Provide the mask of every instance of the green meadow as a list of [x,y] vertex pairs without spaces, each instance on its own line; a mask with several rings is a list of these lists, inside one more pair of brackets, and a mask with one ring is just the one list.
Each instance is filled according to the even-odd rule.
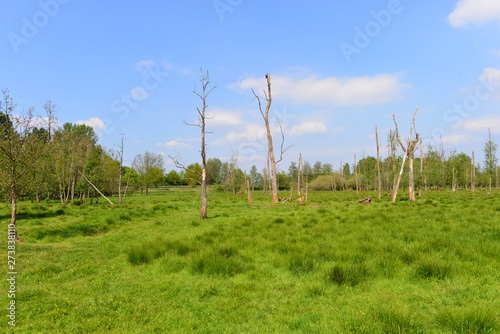
[[[248,205],[246,195],[209,192],[209,219],[199,220],[201,201],[199,189],[152,191],[149,196],[133,195],[124,204],[111,206],[102,198],[97,205],[84,204],[61,206],[60,202],[20,202],[17,228],[19,237],[27,241],[16,243],[16,328],[7,325],[8,283],[5,279],[0,287],[2,310],[0,326],[5,333],[386,333],[500,333],[500,192],[438,191],[424,192],[415,203],[407,201],[402,193],[394,205],[386,195],[379,201],[375,192],[311,192],[307,204],[289,203],[272,205],[269,197],[255,191],[252,205]],[[7,277],[7,223],[10,217],[9,207],[3,203],[0,212],[3,246],[2,277]],[[375,199],[371,206],[355,202],[366,195]]]

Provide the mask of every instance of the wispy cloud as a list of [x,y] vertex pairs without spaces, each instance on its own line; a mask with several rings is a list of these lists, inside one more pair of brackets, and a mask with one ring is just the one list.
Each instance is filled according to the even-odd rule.
[[300,124],[292,126],[291,130],[290,131],[290,135],[294,136],[298,136],[310,134],[324,133],[327,132],[327,128],[324,122],[318,121],[307,121]]
[[207,117],[206,123],[208,127],[232,126],[237,126],[243,124],[242,113],[238,111],[227,110],[223,109],[215,108],[207,112]]
[[462,27],[470,24],[477,25],[482,25],[489,22],[499,20],[500,22],[500,1],[496,0],[460,0],[453,12],[449,14],[448,18],[451,25],[455,27]]
[[[404,83],[402,83],[400,74],[378,74],[374,76],[351,77],[345,78],[331,77],[321,78],[317,75],[300,76],[276,75],[272,77],[272,93],[275,98],[288,99],[298,104],[303,104],[307,103],[319,105],[358,106],[367,105],[377,105],[390,103],[399,97],[402,91],[412,86]],[[264,78],[258,78],[250,76],[234,84],[230,85],[230,88],[245,91],[252,88],[258,93],[264,88],[265,82]]]
[[454,145],[462,142],[466,142],[468,141],[468,137],[466,135],[460,134],[452,134],[444,136],[441,139],[444,144],[452,144]]
[[167,147],[165,148],[176,149],[192,149],[192,146],[188,144],[174,140],[173,140],[166,143],[157,143],[156,146]]
[[486,133],[490,129],[492,133],[500,134],[500,115],[494,114],[472,119],[468,119],[458,122],[456,125],[457,128],[469,131],[476,132],[481,132]]

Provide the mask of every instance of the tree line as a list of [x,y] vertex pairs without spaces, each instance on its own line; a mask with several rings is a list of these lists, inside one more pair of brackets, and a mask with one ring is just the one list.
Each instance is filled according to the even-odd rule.
[[[0,196],[13,205],[11,222],[15,224],[18,199],[30,199],[38,203],[45,199],[61,201],[61,205],[89,203],[98,203],[100,197],[108,195],[118,195],[120,204],[132,190],[148,196],[149,189],[160,186],[181,186],[212,185],[214,190],[237,193],[243,190],[259,190],[277,197],[277,189],[295,189],[299,191],[308,183],[310,190],[373,190],[377,189],[391,191],[405,157],[405,148],[396,131],[391,131],[387,139],[387,156],[379,161],[371,156],[337,165],[318,161],[312,164],[299,158],[297,162],[291,162],[287,170],[279,170],[276,164],[283,159],[284,132],[279,156],[263,165],[260,172],[255,164],[249,171],[241,169],[238,162],[238,153],[234,154],[227,162],[215,157],[209,158],[203,155],[205,144],[202,140],[202,166],[197,162],[183,167],[180,172],[172,170],[165,174],[164,160],[161,155],[147,151],[136,156],[129,166],[124,166],[124,134],[116,149],[109,149],[98,144],[98,139],[92,127],[82,124],[67,123],[57,127],[56,106],[49,100],[43,107],[43,118],[34,108],[18,113],[9,92],[4,90],[0,108]],[[402,176],[399,188],[407,188],[411,182],[415,189],[421,190],[449,188],[453,190],[498,187],[498,160],[496,155],[497,147],[490,135],[483,149],[485,158],[482,165],[476,162],[474,155],[444,149],[443,143],[425,146],[417,134],[416,140],[408,141],[411,145],[410,174],[408,168],[402,169]],[[203,141],[206,102],[205,98],[212,89],[208,89],[208,73],[201,76],[202,93],[197,95],[203,100],[203,108],[198,110],[200,123],[192,124],[201,127]],[[263,112],[258,95],[259,108],[267,127],[269,109],[271,101],[270,76],[266,75],[268,90],[264,99],[268,104]],[[396,140],[401,144],[403,155],[397,153]],[[270,137],[268,147],[274,146]],[[414,155],[419,150],[420,157]]]

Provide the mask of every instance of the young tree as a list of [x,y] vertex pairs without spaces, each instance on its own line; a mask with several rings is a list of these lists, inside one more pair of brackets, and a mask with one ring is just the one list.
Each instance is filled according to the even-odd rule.
[[268,157],[271,165],[272,193],[272,202],[277,204],[278,200],[278,179],[276,165],[283,160],[283,155],[291,146],[284,148],[284,135],[282,127],[278,120],[281,132],[282,139],[280,153],[280,157],[277,161],[275,158],[273,144],[273,139],[272,137],[269,119],[269,112],[272,100],[271,91],[271,78],[269,73],[266,74],[267,84],[267,95],[265,91],[264,92],[265,97],[264,99],[267,103],[265,113],[263,112],[261,104],[261,99],[252,89],[253,95],[257,98],[260,111],[265,123],[266,127],[268,143]]
[[209,75],[208,70],[204,76],[202,69],[200,71],[201,79],[200,79],[202,91],[199,94],[194,88],[193,93],[199,97],[202,101],[202,109],[197,108],[198,118],[198,123],[193,124],[185,123],[186,125],[199,127],[201,131],[201,144],[202,172],[200,173],[186,167],[180,162],[178,157],[170,157],[177,168],[182,168],[187,171],[196,173],[201,177],[202,199],[202,205],[200,219],[206,219],[208,210],[207,189],[207,161],[206,154],[207,146],[205,137],[207,133],[206,130],[206,121],[208,118],[206,115],[206,110],[207,106],[206,101],[207,97],[217,86],[209,87],[211,83],[209,79]]
[[489,136],[489,140],[485,143],[484,152],[485,155],[484,160],[484,172],[488,175],[489,179],[489,190],[491,191],[492,178],[496,173],[497,166],[498,160],[496,156],[497,146],[491,139],[491,132],[488,128]]
[[149,192],[149,187],[157,184],[163,180],[164,167],[163,166],[163,159],[160,154],[156,154],[146,151],[144,155],[140,154],[135,157],[132,167],[139,173],[141,185],[145,190],[145,195],[147,196]]
[[[17,214],[17,198],[21,194],[31,185],[36,175],[36,169],[47,153],[49,148],[47,144],[48,138],[42,140],[34,132],[36,115],[34,108],[30,108],[25,112],[18,115],[13,114],[15,107],[8,91],[3,91],[3,100],[0,104],[0,133],[2,136],[0,139],[0,184],[9,196],[12,204],[11,213],[11,222],[9,226],[15,229]],[[16,231],[14,239],[18,240]],[[51,118],[48,123],[52,123]]]

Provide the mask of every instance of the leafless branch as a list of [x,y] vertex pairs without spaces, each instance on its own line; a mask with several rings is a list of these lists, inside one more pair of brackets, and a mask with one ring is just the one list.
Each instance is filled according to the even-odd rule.
[[286,152],[289,149],[294,146],[296,145],[294,144],[289,146],[285,148],[283,148],[285,139],[283,130],[282,125],[278,117],[276,117],[277,120],[279,125],[282,139],[280,147],[280,158],[275,162],[277,163],[281,162],[283,158],[283,156]]
[[191,172],[197,175],[202,176],[202,174],[194,170],[190,169],[180,162],[180,157],[178,156],[173,157],[169,155],[170,160],[171,159],[177,169],[178,168],[183,169],[189,172]]

